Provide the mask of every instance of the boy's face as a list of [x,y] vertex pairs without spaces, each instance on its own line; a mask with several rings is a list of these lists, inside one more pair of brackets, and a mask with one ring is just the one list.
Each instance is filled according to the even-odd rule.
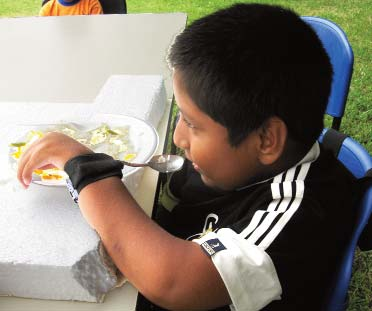
[[199,172],[204,183],[209,186],[219,188],[225,190],[232,190],[246,184],[259,173],[260,163],[257,156],[257,147],[260,142],[259,135],[255,132],[251,133],[238,147],[232,147],[228,141],[228,134],[227,129],[220,124],[216,122],[198,108],[189,96],[184,87],[182,80],[176,70],[174,73],[173,83],[175,96],[180,112],[180,119],[176,127],[174,135],[174,142],[177,146],[185,151],[185,156],[192,162],[195,169]]

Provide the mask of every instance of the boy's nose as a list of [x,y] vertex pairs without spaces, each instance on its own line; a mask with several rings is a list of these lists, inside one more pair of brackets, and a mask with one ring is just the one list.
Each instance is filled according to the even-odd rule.
[[175,130],[174,129],[173,140],[174,144],[179,148],[184,149],[182,150],[188,149],[189,145],[187,137],[186,128],[186,127],[181,120],[178,120]]

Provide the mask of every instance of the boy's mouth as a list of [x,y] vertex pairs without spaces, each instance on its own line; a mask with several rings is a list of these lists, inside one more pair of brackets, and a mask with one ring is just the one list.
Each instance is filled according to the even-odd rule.
[[192,163],[193,167],[197,172],[201,173],[201,171],[198,165],[193,162],[190,157],[188,153],[186,151],[185,154],[184,154],[187,159]]
[[201,172],[199,166],[193,162],[192,164],[195,170],[200,173]]

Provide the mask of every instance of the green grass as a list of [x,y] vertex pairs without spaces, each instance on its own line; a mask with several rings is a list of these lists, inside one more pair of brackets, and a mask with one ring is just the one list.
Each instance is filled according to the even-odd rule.
[[[353,76],[346,110],[340,129],[360,142],[372,153],[372,0],[279,0],[275,1],[263,0],[257,0],[253,2],[276,4],[291,8],[301,15],[319,16],[330,19],[340,25],[346,33],[353,48],[355,60]],[[215,10],[237,2],[232,0],[132,0],[127,0],[128,13],[155,12],[187,12],[189,23],[198,18]],[[350,303],[348,311],[359,311],[372,310],[372,260],[372,252],[362,253],[358,252],[355,259],[353,277],[350,287]],[[26,16],[37,15],[40,8],[41,1],[31,0],[0,0],[0,17]],[[325,120],[329,125],[329,117]]]

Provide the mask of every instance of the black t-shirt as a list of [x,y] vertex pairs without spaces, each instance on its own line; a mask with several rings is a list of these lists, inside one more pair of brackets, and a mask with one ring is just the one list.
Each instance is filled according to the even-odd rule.
[[[330,153],[326,152],[316,143],[301,162],[271,179],[250,185],[234,191],[225,192],[212,189],[204,185],[199,175],[187,161],[182,171],[173,174],[162,198],[163,207],[159,208],[157,220],[168,232],[184,239],[193,240],[201,245],[202,249],[210,256],[224,281],[234,305],[231,309],[242,310],[321,310],[321,305],[335,267],[352,228],[354,213],[352,209],[354,178]],[[230,306],[225,306],[222,310],[230,310]]]

